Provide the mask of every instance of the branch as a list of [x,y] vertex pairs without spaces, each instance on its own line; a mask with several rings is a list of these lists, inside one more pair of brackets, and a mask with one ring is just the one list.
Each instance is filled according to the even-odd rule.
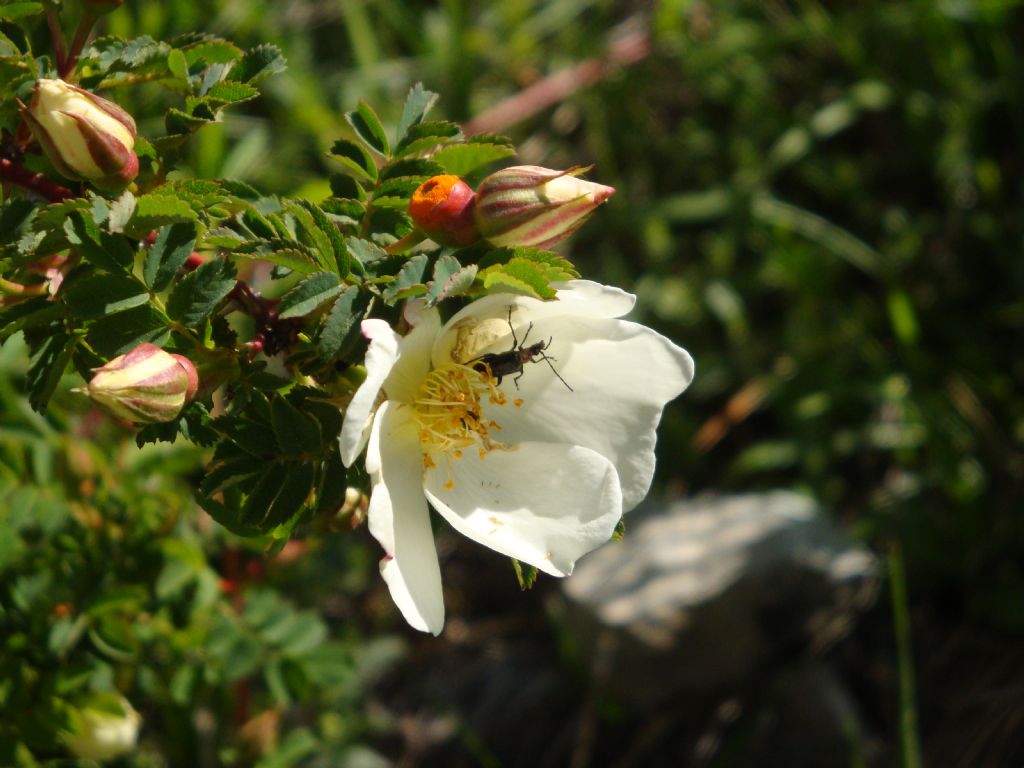
[[0,158],[0,182],[8,182],[35,192],[40,196],[51,202],[59,202],[76,196],[73,191],[50,180],[40,173],[34,173],[11,160],[4,158]]
[[637,29],[635,20],[630,19],[620,25],[610,44],[605,57],[589,59],[548,76],[506,99],[464,124],[463,129],[467,136],[482,133],[500,132],[528,119],[544,110],[565,100],[580,90],[598,83],[619,67],[630,65],[647,57],[651,49],[649,32],[645,29]]

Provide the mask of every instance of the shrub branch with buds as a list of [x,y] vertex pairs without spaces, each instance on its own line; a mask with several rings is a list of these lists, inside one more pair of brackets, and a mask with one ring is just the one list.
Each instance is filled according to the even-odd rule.
[[[60,15],[71,6],[46,3],[23,23],[51,30],[52,59],[30,50],[6,57],[13,80],[0,94],[0,222],[0,344],[20,333],[33,359],[25,382],[31,406],[39,412],[65,393],[64,377],[136,433],[139,444],[184,438],[206,450],[207,466],[194,491],[199,505],[230,532],[283,546],[296,533],[344,514],[363,520],[385,549],[382,571],[401,610],[416,627],[440,632],[443,613],[427,501],[464,534],[536,570],[565,576],[576,559],[604,541],[649,488],[654,466],[654,432],[663,406],[689,384],[693,365],[685,352],[648,329],[619,319],[633,304],[625,292],[583,281],[570,260],[547,249],[572,235],[615,190],[579,178],[582,171],[513,166],[487,173],[516,155],[510,140],[495,136],[465,138],[457,124],[427,118],[437,96],[414,85],[392,130],[363,101],[346,116],[352,130],[330,147],[332,195],[320,202],[267,195],[239,181],[190,179],[172,172],[191,136],[258,94],[257,83],[285,67],[273,45],[244,51],[211,35],[184,36],[171,43],[103,37],[86,44],[94,20],[119,2],[86,2],[71,40],[65,39]],[[127,706],[117,722],[84,715],[66,742],[79,754],[103,759],[135,743],[137,724]],[[135,119],[116,103],[133,76],[166,85],[182,98],[165,114],[160,135],[140,136]],[[490,532],[499,513],[474,494],[469,474],[480,467],[523,486],[503,533]],[[647,359],[658,377],[652,384],[636,377]],[[411,473],[411,484],[394,483],[394,471]],[[589,484],[585,494],[565,494],[577,482]],[[601,370],[605,364],[631,369],[629,375]],[[551,338],[529,335],[534,323]],[[372,488],[369,504],[352,502]]]

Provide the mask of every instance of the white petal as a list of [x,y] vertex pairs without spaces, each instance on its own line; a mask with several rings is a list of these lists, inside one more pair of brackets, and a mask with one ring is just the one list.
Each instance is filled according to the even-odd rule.
[[552,340],[546,352],[552,359],[551,365],[573,390],[569,390],[543,360],[526,363],[516,386],[516,376],[505,376],[501,386],[510,401],[504,406],[485,405],[486,415],[501,425],[500,440],[513,443],[529,440],[570,443],[587,447],[612,460],[620,478],[624,511],[629,511],[641,501],[649,489],[654,472],[656,431],[664,406],[688,386],[693,376],[693,361],[685,351],[649,328],[625,320],[575,317],[537,321],[529,341]]
[[576,559],[608,541],[621,515],[621,496],[616,471],[609,461],[590,449],[570,445],[546,443],[523,443],[508,449],[494,449],[481,458],[477,452],[469,449],[461,459],[437,459],[438,467],[427,471],[424,486],[428,499],[453,527],[475,541],[553,575],[564,576],[572,572]]
[[363,335],[371,341],[365,357],[366,378],[356,392],[346,410],[339,441],[341,458],[346,467],[351,466],[359,454],[366,445],[373,411],[380,391],[398,357],[400,338],[384,320],[371,319],[362,321],[361,328]]
[[622,316],[631,310],[635,302],[635,296],[616,288],[581,279],[554,284],[558,291],[558,299],[554,301],[541,301],[533,298],[508,294],[492,294],[473,302],[451,318],[438,335],[433,351],[433,366],[439,367],[453,359],[457,362],[466,362],[472,358],[488,352],[502,352],[512,348],[512,337],[508,323],[510,308],[512,323],[520,340],[525,333],[529,322],[537,322],[557,316],[572,315],[586,317],[610,318]]
[[440,318],[436,309],[422,307],[422,301],[417,300],[408,303],[404,315],[413,327],[400,341],[398,358],[383,386],[389,400],[408,403],[412,401],[429,370],[432,345],[440,327]]
[[423,460],[416,427],[408,407],[387,401],[381,406],[374,421],[367,455],[379,457],[379,464],[372,469],[373,485],[368,514],[368,529],[386,551],[380,563],[380,570],[394,601],[410,625],[419,630],[439,634],[443,628],[444,610],[440,571],[427,505],[422,486]]

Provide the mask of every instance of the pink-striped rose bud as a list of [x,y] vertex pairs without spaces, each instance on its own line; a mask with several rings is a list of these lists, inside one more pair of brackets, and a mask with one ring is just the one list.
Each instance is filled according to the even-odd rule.
[[534,166],[515,166],[495,172],[484,179],[476,190],[475,219],[481,236],[496,247],[515,246],[547,248],[569,237],[586,221],[596,208],[614,193],[614,188],[582,180],[576,177],[588,169],[578,168],[561,171]]
[[97,369],[87,388],[88,395],[116,416],[135,422],[151,423],[171,421],[176,418],[198,389],[198,375],[192,362],[183,356],[169,353],[150,343],[142,343],[128,353],[114,358],[105,365]]
[[409,214],[418,228],[440,244],[461,247],[477,242],[480,238],[473,216],[474,194],[471,188],[455,175],[439,175],[428,179],[414,192],[409,205]]
[[58,172],[69,179],[89,181],[100,189],[115,190],[122,188],[134,179],[139,169],[138,159],[133,150],[137,133],[134,120],[128,113],[112,102],[62,80],[42,79],[37,82],[29,106],[22,106],[21,114],[45,153]]

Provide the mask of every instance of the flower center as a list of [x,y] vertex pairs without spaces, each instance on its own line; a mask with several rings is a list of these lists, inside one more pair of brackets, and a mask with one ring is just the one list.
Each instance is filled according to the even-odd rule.
[[499,406],[507,403],[506,395],[496,388],[496,379],[487,371],[479,371],[464,364],[448,363],[430,372],[421,385],[413,402],[415,417],[420,429],[419,436],[424,456],[424,469],[436,467],[433,457],[439,456],[461,458],[463,449],[476,447],[482,459],[496,442],[491,437],[492,432],[500,431],[501,427],[493,420],[485,418],[483,414],[483,400]]

